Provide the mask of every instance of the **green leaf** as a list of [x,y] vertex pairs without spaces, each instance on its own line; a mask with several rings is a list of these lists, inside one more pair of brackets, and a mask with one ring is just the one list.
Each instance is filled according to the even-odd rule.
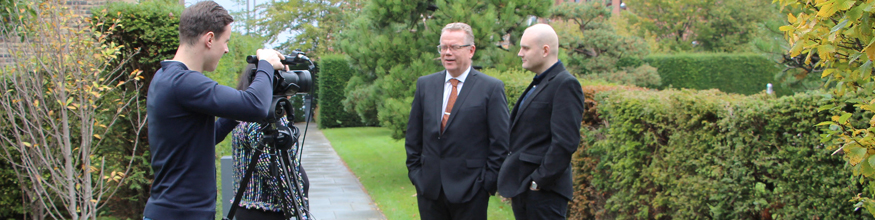
[[825,104],[827,105],[823,105],[818,108],[818,111],[822,111],[831,109],[835,107],[835,105],[833,104]]
[[874,216],[875,216],[875,202],[874,202],[870,199],[866,198],[862,200],[863,202],[863,206],[868,212]]
[[837,25],[831,28],[831,30],[830,34],[832,34],[842,29],[847,25],[848,21],[847,19],[842,19]]
[[835,125],[835,123],[831,121],[826,121],[822,122],[816,125],[817,126],[831,125]]
[[860,171],[863,176],[868,177],[870,178],[875,177],[875,169],[867,162],[865,163],[861,163]]
[[872,72],[873,63],[870,59],[869,61],[867,61],[862,65],[858,68],[858,70],[862,75],[866,75]]
[[845,113],[839,118],[838,123],[841,124],[845,124],[847,121],[852,115],[851,113]]
[[854,0],[840,0],[836,2],[836,6],[837,5],[839,10],[847,10],[851,8],[857,2]]
[[863,8],[862,6],[857,6],[859,7],[855,7],[850,10],[845,14],[846,18],[852,20],[856,21],[858,19],[862,16]]

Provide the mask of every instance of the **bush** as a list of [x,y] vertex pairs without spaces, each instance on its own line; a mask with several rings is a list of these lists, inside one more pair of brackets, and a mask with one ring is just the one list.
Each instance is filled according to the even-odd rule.
[[511,112],[517,100],[520,97],[531,82],[535,74],[523,69],[513,68],[506,71],[500,71],[496,69],[485,69],[481,71],[485,74],[496,78],[502,81],[505,87],[505,95],[507,96],[508,108]]
[[850,170],[840,156],[834,156],[819,143],[821,132],[814,125],[829,118],[833,113],[817,110],[824,102],[822,93],[810,92],[777,98],[763,94],[748,96],[727,94],[714,90],[699,91],[670,89],[663,91],[614,91],[597,93],[595,99],[599,104],[595,112],[588,109],[580,147],[573,159],[576,188],[570,211],[571,219],[826,219],[872,219],[847,207],[851,205],[848,199],[862,190],[858,181],[850,177]]
[[[163,1],[148,1],[138,4],[123,2],[115,2],[105,5],[106,17],[110,19],[119,18],[119,28],[108,38],[109,42],[124,46],[119,60],[130,59],[125,65],[126,71],[121,72],[128,72],[138,69],[142,71],[144,86],[140,89],[141,100],[145,100],[149,82],[160,67],[160,61],[173,58],[178,47],[178,28],[179,20],[183,7],[174,1],[161,0]],[[147,128],[137,137],[135,128],[122,126],[106,135],[106,140],[112,142],[103,152],[96,152],[107,156],[109,160],[128,161],[133,160],[131,171],[126,178],[126,183],[107,204],[106,212],[100,215],[134,219],[142,217],[142,213],[149,195],[152,176],[148,146]],[[142,101],[133,111],[145,112],[145,101]],[[128,124],[131,119],[123,118],[119,123],[123,125]],[[108,94],[114,97],[124,99],[123,94]],[[141,144],[135,149],[131,146],[137,141]],[[98,12],[104,9],[94,7],[93,12]],[[136,51],[140,52],[129,57],[125,56]],[[100,23],[92,25],[109,25]],[[132,159],[130,155],[135,155]]]
[[608,82],[652,88],[661,85],[661,78],[658,73],[657,69],[646,64],[635,67],[624,67],[620,70],[616,72],[602,73],[586,75],[582,78],[592,80],[601,79]]
[[779,82],[773,78],[780,70],[774,62],[759,54],[734,54],[714,53],[712,54],[689,54],[667,55],[652,55],[645,57],[644,61],[657,69],[662,81],[662,86],[653,87],[661,89],[670,88],[686,88],[703,90],[708,89],[718,89],[724,92],[749,95],[765,91],[767,82],[773,84],[777,95],[787,95],[791,93],[779,86]]
[[345,111],[341,101],[345,98],[344,89],[352,76],[354,71],[346,59],[345,55],[335,54],[332,54],[321,57],[321,62],[325,75],[319,78],[319,100],[320,104],[319,113],[318,124],[320,128],[351,127],[362,126],[359,116],[352,112]]

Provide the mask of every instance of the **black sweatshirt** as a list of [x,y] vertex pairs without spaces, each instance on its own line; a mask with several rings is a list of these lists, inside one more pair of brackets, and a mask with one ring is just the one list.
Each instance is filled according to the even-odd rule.
[[144,215],[155,220],[180,219],[215,219],[217,193],[215,165],[215,145],[223,139],[238,123],[234,120],[249,121],[259,121],[266,118],[272,97],[273,67],[266,61],[259,61],[257,72],[249,88],[244,91],[221,85],[199,72],[190,70],[181,62],[165,60],[161,62],[162,68],[157,71],[149,86],[147,99],[148,135],[152,159],[151,163],[154,174],[150,197],[145,208]]

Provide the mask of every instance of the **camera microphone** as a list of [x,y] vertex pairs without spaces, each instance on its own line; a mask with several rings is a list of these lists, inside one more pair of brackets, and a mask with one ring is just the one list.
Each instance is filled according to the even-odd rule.
[[[312,61],[307,56],[302,53],[298,53],[294,55],[284,55],[284,59],[280,61],[282,62],[280,63],[287,64],[295,64],[306,63]],[[254,55],[250,55],[246,57],[246,61],[247,63],[256,64],[258,63],[258,57]]]

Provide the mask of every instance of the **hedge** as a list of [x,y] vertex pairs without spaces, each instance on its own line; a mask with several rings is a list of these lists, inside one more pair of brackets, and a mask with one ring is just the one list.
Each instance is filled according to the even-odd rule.
[[320,105],[318,109],[318,127],[323,128],[348,127],[362,126],[364,125],[356,113],[345,111],[342,101],[345,97],[344,89],[352,76],[354,71],[343,54],[330,54],[321,57],[320,60],[325,75],[320,77],[318,82],[319,86],[319,101]]
[[575,192],[574,200],[570,204],[570,219],[872,219],[870,215],[855,211],[849,199],[864,190],[840,155],[831,155],[832,151],[824,148],[819,142],[821,131],[814,125],[827,119],[832,113],[818,111],[818,107],[824,104],[823,93],[809,92],[778,98],[764,94],[749,96],[722,93],[716,90],[697,91],[668,89],[664,91],[632,91],[618,90],[596,93],[594,111],[586,111],[588,120],[581,129],[582,138],[580,147],[573,157]]
[[[107,40],[113,43],[123,45],[122,54],[118,60],[131,59],[125,66],[126,70],[120,72],[129,72],[137,69],[141,70],[144,84],[140,91],[141,102],[138,109],[134,108],[128,111],[139,111],[145,115],[145,100],[148,84],[154,74],[160,67],[159,61],[173,58],[178,46],[178,30],[179,18],[184,8],[175,1],[161,0],[159,1],[146,1],[142,3],[113,2],[91,10],[95,16],[101,16],[101,10],[106,10],[105,16],[109,19],[119,19],[119,26]],[[108,156],[107,160],[129,161],[134,154],[131,171],[126,178],[125,183],[107,203],[100,216],[111,216],[121,218],[141,218],[143,209],[148,198],[153,173],[151,168],[147,132],[148,128],[144,129],[138,138],[135,128],[123,126],[106,134],[106,141],[112,142],[101,152],[94,153]],[[139,138],[139,145],[134,153],[132,143]],[[100,23],[92,25],[105,28],[112,23]],[[122,125],[131,124],[124,117],[118,124]],[[118,98],[122,94],[107,94]],[[130,57],[126,56],[137,51],[140,52]]]
[[749,95],[759,93],[766,90],[766,84],[771,83],[778,96],[792,94],[789,90],[781,87],[779,82],[773,78],[780,71],[776,63],[761,55],[755,54],[702,53],[704,54],[650,55],[644,58],[645,62],[656,68],[662,80],[662,84],[656,88],[661,89],[670,88],[684,88],[704,90],[709,89],[718,89],[724,92]]

